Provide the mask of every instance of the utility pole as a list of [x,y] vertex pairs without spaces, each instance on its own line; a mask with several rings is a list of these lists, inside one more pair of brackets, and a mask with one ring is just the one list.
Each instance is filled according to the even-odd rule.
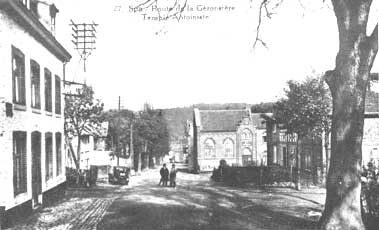
[[[120,141],[120,131],[118,131],[117,134],[117,166],[119,166],[119,156],[121,152]],[[120,110],[121,98],[119,95],[118,100],[118,125],[117,129],[120,129],[120,115],[121,117]]]
[[73,40],[72,41],[76,48],[75,48],[78,52],[84,64],[84,72],[86,72],[86,61],[91,54],[94,49],[95,51],[96,37],[96,32],[97,34],[96,27],[99,25],[93,22],[91,23],[74,23],[72,19],[70,25],[72,28],[73,33],[72,34]]
[[131,166],[134,170],[134,155],[133,140],[133,119],[131,119],[130,130],[130,148],[129,146],[130,152]]

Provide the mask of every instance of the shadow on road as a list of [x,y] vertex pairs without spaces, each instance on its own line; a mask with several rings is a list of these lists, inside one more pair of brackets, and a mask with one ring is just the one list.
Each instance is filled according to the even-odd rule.
[[128,229],[132,230],[165,229],[201,230],[214,229],[223,229],[227,230],[242,229],[313,229],[317,226],[315,221],[304,218],[304,213],[318,208],[317,205],[305,200],[301,202],[295,197],[289,197],[285,198],[281,195],[274,195],[260,190],[244,188],[233,188],[218,186],[209,181],[209,175],[201,175],[187,174],[182,172],[179,177],[179,184],[178,189],[157,187],[158,177],[145,179],[138,185],[127,190],[111,205],[97,229]]

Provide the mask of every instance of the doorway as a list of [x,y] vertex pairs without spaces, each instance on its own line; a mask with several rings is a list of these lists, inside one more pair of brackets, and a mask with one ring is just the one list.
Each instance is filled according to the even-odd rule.
[[40,203],[39,198],[39,196],[42,192],[42,188],[41,167],[41,133],[36,131],[32,133],[31,141],[32,157],[32,168],[31,166],[32,174],[32,198],[33,208],[38,207]]

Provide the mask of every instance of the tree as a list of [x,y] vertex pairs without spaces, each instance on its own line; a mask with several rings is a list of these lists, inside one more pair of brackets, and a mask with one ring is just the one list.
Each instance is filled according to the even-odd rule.
[[[157,110],[153,109],[150,105],[145,104],[144,110],[139,113],[139,117],[135,125],[135,143],[137,147],[140,151],[139,155],[140,157],[142,152],[144,156],[147,157],[146,166],[151,168],[152,164],[152,160],[155,156],[155,158],[160,157],[165,154],[169,151],[169,138],[168,127],[166,121],[163,116],[163,112],[161,110]],[[137,163],[140,165],[141,162]]]
[[251,112],[254,113],[268,113],[273,111],[273,108],[275,103],[273,102],[263,102],[261,103],[252,105],[250,108]]
[[[135,158],[131,155],[131,159],[133,166],[136,171],[141,171],[142,161],[149,167],[153,166],[152,162],[152,158],[161,156],[169,151],[169,139],[167,123],[163,116],[163,112],[160,110],[155,110],[149,105],[145,103],[144,110],[136,113],[128,110],[120,110],[122,111],[111,110],[104,113],[103,118],[108,121],[110,125],[108,138],[107,139],[108,145],[113,147],[116,156],[119,157],[121,152],[126,152],[126,146],[129,146],[129,150],[136,150]],[[131,134],[130,130],[133,125],[133,144],[131,144]]]
[[[69,145],[71,153],[78,171],[80,170],[80,165],[81,139],[83,135],[85,128],[90,125],[93,127],[98,127],[100,123],[99,117],[103,110],[103,104],[98,100],[94,100],[94,92],[92,88],[88,86],[84,85],[79,95],[67,95],[65,98],[65,111],[64,109],[65,122],[64,126],[65,130],[66,139]],[[77,136],[77,144],[76,155],[72,146],[71,139],[73,136]]]
[[339,31],[339,40],[340,44],[337,56],[335,69],[326,72],[325,77],[331,91],[333,100],[332,124],[331,133],[331,154],[330,167],[327,182],[327,196],[324,211],[321,220],[321,229],[364,229],[361,214],[360,204],[361,178],[362,146],[365,102],[365,97],[371,69],[378,50],[378,23],[370,36],[366,36],[366,28],[372,0],[360,0],[350,1],[332,0]]
[[[126,157],[127,147],[129,147],[130,154],[132,152],[131,137],[131,131],[132,125],[134,118],[134,112],[129,110],[108,110],[102,115],[102,119],[109,122],[109,130],[107,140],[107,144],[112,150],[114,155],[119,159],[119,157]],[[131,162],[133,165],[133,158],[132,154],[128,157],[132,158]]]
[[279,100],[274,106],[274,116],[275,120],[282,124],[284,124],[287,130],[287,133],[297,133],[296,159],[297,174],[296,183],[297,189],[300,189],[300,162],[299,141],[307,136],[313,139],[316,137],[322,137],[323,131],[328,130],[329,123],[330,103],[329,93],[322,80],[318,78],[307,78],[304,82],[289,81],[287,82],[288,86],[288,90],[285,90],[286,98]]
[[[331,137],[331,156],[326,188],[327,188],[327,195],[324,212],[320,220],[320,229],[364,229],[360,208],[361,176],[362,146],[365,97],[371,69],[378,51],[378,23],[371,34],[367,34],[367,26],[372,0],[331,0],[337,24],[339,37],[339,49],[336,57],[335,68],[325,72],[325,79],[331,91],[333,109],[332,114]],[[261,0],[260,4],[256,38],[254,44],[265,43],[260,39],[259,32],[263,15],[269,18],[273,15],[269,8],[270,3],[279,1],[269,0]],[[275,9],[283,0],[273,6]]]

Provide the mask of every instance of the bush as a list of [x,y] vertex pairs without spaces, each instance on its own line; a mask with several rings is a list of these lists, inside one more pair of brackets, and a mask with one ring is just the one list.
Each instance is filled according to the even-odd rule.
[[68,186],[71,187],[86,187],[93,186],[96,184],[97,176],[97,172],[98,170],[96,166],[91,166],[90,170],[81,170],[79,174],[79,184],[77,184],[78,171],[75,169],[66,167],[66,181]]
[[361,202],[361,209],[363,218],[365,222],[369,229],[371,225],[375,226],[379,221],[379,177],[378,166],[372,161],[367,164],[368,165],[363,167],[362,176]]

